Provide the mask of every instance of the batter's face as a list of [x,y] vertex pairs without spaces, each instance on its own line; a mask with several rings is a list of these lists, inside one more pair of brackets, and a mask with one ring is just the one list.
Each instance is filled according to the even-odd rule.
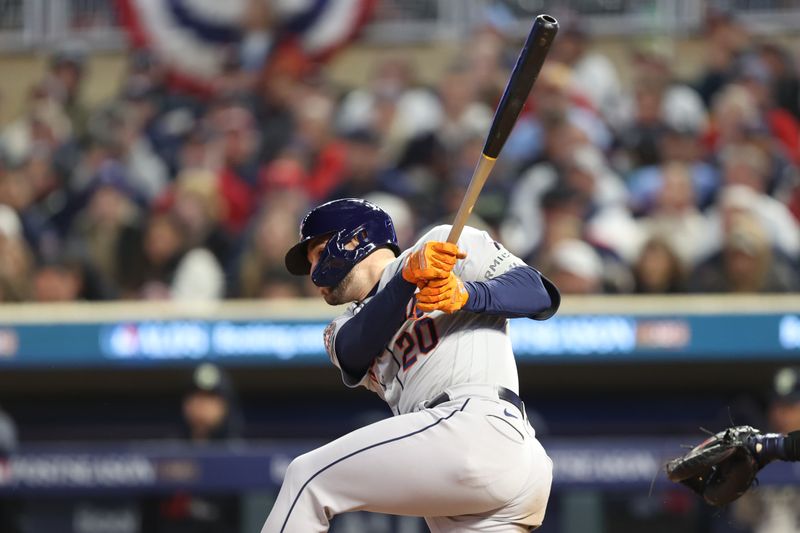
[[[356,265],[338,284],[332,287],[317,287],[320,293],[329,305],[340,305],[356,300],[352,295],[353,282],[358,265]],[[313,272],[317,265],[330,237],[323,236],[313,239],[309,242],[307,256],[311,266],[311,272]],[[354,239],[353,245],[357,245],[357,240]]]

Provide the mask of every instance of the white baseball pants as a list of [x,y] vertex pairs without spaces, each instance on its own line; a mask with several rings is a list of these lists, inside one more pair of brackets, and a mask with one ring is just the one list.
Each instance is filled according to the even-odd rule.
[[297,458],[290,464],[276,502],[261,533],[322,533],[327,531],[332,516],[351,511],[367,511],[399,515],[423,516],[433,533],[456,532],[519,533],[531,531],[542,523],[552,481],[552,462],[536,439],[534,430],[516,407],[502,400],[457,391],[450,394],[451,400],[436,407],[394,417],[364,427]]

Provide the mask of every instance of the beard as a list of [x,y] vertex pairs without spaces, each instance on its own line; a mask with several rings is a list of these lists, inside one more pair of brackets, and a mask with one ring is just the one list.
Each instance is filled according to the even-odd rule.
[[339,305],[351,302],[355,299],[348,295],[355,279],[355,268],[353,268],[339,283],[329,289],[329,292],[322,294],[327,304],[332,305]]

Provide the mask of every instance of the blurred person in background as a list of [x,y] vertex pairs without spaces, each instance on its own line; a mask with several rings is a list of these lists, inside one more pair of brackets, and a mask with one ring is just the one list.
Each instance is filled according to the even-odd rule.
[[379,58],[374,65],[370,78],[365,86],[350,90],[344,97],[337,111],[336,126],[338,131],[343,132],[365,129],[377,132],[383,140],[382,155],[389,162],[396,162],[407,143],[412,139],[435,131],[442,120],[443,113],[441,103],[434,93],[420,84],[413,66],[409,59],[399,55]]
[[[586,141],[579,129],[563,120],[557,120],[551,127],[547,139],[547,159],[531,167],[517,182],[511,192],[508,211],[501,228],[501,234],[510,248],[523,257],[528,257],[539,244],[544,230],[541,207],[542,197],[548,190],[561,185],[578,193],[573,199],[581,199],[583,206],[579,217],[585,222],[596,222],[593,232],[599,237],[608,240],[608,247],[625,247],[626,229],[630,229],[631,223],[626,207],[627,191],[619,178],[609,167],[602,153]],[[616,236],[609,232],[609,224],[615,227]]]
[[100,279],[99,282],[114,292],[108,296],[115,295],[119,282],[119,262],[117,254],[125,236],[139,226],[144,215],[137,201],[137,195],[128,184],[124,168],[117,163],[109,161],[101,166],[99,171],[87,188],[83,196],[84,207],[76,214],[67,237],[67,247],[80,253],[85,256]]
[[485,136],[491,124],[493,113],[491,108],[477,99],[477,87],[471,83],[471,75],[467,63],[462,59],[457,59],[447,69],[438,84],[437,89],[442,111],[442,119],[436,130],[438,137],[447,151],[452,151],[461,145],[471,134],[479,134]]
[[274,159],[288,144],[293,137],[296,125],[296,120],[294,116],[294,103],[300,84],[298,80],[302,75],[306,67],[305,62],[295,55],[285,54],[269,64],[256,86],[254,110],[259,136],[261,140],[258,153],[259,160],[265,164]]
[[21,237],[17,236],[0,234],[0,301],[7,303],[27,301],[30,297],[31,283],[30,275],[34,262],[32,255],[26,243]]
[[704,210],[713,203],[720,184],[719,168],[707,160],[707,155],[702,143],[700,131],[676,129],[668,127],[659,138],[659,164],[635,168],[625,177],[630,196],[630,208],[634,215],[647,215],[654,205],[664,185],[665,171],[673,165],[683,165],[691,180],[693,201],[698,209]]
[[155,117],[159,107],[158,94],[153,88],[144,85],[128,87],[123,96],[124,100],[120,105],[118,121],[118,129],[115,134],[119,159],[126,169],[130,184],[146,199],[151,200],[159,196],[165,188],[169,180],[169,169],[155,149],[146,130]]
[[[485,135],[474,133],[465,138],[453,151],[447,154],[450,167],[445,175],[446,181],[441,184],[444,188],[440,194],[439,203],[439,210],[442,217],[454,217],[470,183],[476,162],[480,159],[485,141]],[[516,177],[509,166],[507,161],[501,157],[496,163],[492,173],[492,180],[487,181],[473,210],[473,215],[481,218],[492,228],[492,232],[501,224],[506,212],[508,194]]]
[[557,285],[563,294],[584,295],[602,293],[604,280],[603,263],[598,253],[589,245],[582,241],[574,239],[566,239],[557,243],[550,254],[547,262],[542,265],[542,273]]
[[771,42],[759,43],[757,50],[758,55],[768,72],[769,76],[772,99],[777,106],[792,113],[796,119],[800,119],[800,80],[798,76],[795,60],[791,50],[782,44]]
[[215,174],[209,170],[198,168],[186,168],[176,178],[170,196],[160,198],[165,208],[170,210],[186,229],[187,246],[194,248],[198,247],[208,249],[214,256],[220,265],[227,267],[234,249],[234,239],[221,223],[224,218],[225,205],[218,192],[218,184]]
[[638,294],[672,294],[685,292],[686,284],[686,269],[685,264],[676,252],[667,238],[653,237],[646,241],[636,262],[633,267],[634,284],[634,292]]
[[[495,108],[502,97],[514,60],[512,46],[508,38],[509,26],[513,21],[504,6],[500,3],[486,7],[488,18],[481,21],[480,26],[475,29],[469,39],[470,45],[465,52],[465,57],[472,80],[471,84],[475,86],[477,99],[491,109]],[[506,11],[498,17],[493,17],[492,13],[500,10]],[[493,20],[493,18],[504,18],[502,22]]]
[[770,72],[765,63],[757,57],[751,57],[744,65],[741,73],[737,82],[748,92],[761,115],[765,126],[770,132],[774,143],[781,148],[782,153],[793,163],[797,164],[800,159],[800,124],[791,112],[776,105],[772,94]]
[[186,301],[206,301],[223,298],[225,290],[225,278],[222,269],[212,253],[204,247],[191,247],[188,242],[188,231],[183,222],[171,213],[153,214],[143,228],[131,228],[119,242],[117,270],[120,282],[122,298],[147,299],[170,299]]
[[740,71],[743,60],[751,53],[752,41],[752,33],[733,12],[709,7],[705,19],[706,24],[704,39],[705,65],[699,77],[695,83],[697,89],[707,106],[711,104],[718,92],[735,79]]
[[256,128],[255,117],[248,107],[236,101],[218,103],[209,113],[207,119],[211,128],[220,136],[221,158],[221,167],[218,171],[219,189],[225,205],[223,223],[227,231],[237,236],[245,227],[255,207],[253,197],[259,174],[258,150],[261,136]]
[[610,123],[614,124],[622,97],[622,88],[616,68],[612,62],[604,55],[592,47],[591,38],[587,32],[583,22],[573,15],[573,20],[569,20],[562,28],[553,50],[553,59],[563,63],[571,68],[572,74],[570,83],[574,90],[585,95],[597,111]]
[[77,138],[81,138],[85,131],[86,122],[88,115],[88,111],[82,101],[81,89],[86,76],[87,64],[87,48],[83,43],[76,41],[61,43],[51,57],[49,73],[46,82],[51,85],[54,97],[59,101],[70,120],[73,129]]
[[[573,73],[570,67],[560,62],[546,62],[542,69],[527,104],[533,109],[533,113],[524,113],[513,130],[503,151],[503,158],[523,167],[533,165],[544,160],[557,161],[564,158],[571,148],[569,142],[562,147],[558,141],[559,134],[574,128],[573,137],[593,145],[603,152],[612,147],[612,133],[592,104],[581,93],[574,90],[571,82]],[[567,124],[567,129],[559,128],[563,124]]]
[[725,213],[737,209],[747,210],[756,215],[764,228],[770,241],[781,253],[795,261],[800,255],[800,226],[789,210],[786,204],[768,194],[767,189],[770,161],[761,148],[751,144],[731,145],[720,153],[722,168],[723,188],[719,194],[715,208],[709,211],[713,232],[711,236],[716,242],[720,242],[718,230],[724,222]]
[[[234,387],[227,373],[216,365],[205,363],[195,368],[182,400],[183,437],[192,445],[203,446],[236,442],[241,436],[243,421]],[[143,522],[142,531],[157,533],[234,533],[240,531],[240,503],[238,497],[225,495],[201,496],[182,491],[169,497],[158,499],[147,506]]]
[[33,299],[38,302],[70,302],[82,299],[85,279],[82,267],[78,262],[65,259],[56,261],[51,261],[38,265],[33,277]]
[[[31,252],[36,256],[57,250],[61,243],[61,233],[64,229],[58,227],[54,220],[51,203],[58,205],[58,198],[47,198],[47,191],[51,189],[47,182],[48,178],[40,176],[47,173],[47,164],[44,162],[44,169],[31,157],[28,164],[14,168],[5,168],[0,171],[0,204],[3,210],[2,232],[8,236],[18,237],[30,244]],[[32,164],[38,169],[28,174],[26,169]],[[37,194],[37,188],[40,184],[45,188],[40,189],[42,195]],[[55,197],[64,195],[50,190]]]
[[726,223],[722,250],[698,266],[690,277],[690,289],[694,292],[720,292],[771,293],[796,291],[800,288],[796,269],[789,263],[776,256],[766,232],[757,217],[744,211],[732,213]]
[[40,82],[29,89],[27,104],[22,115],[3,129],[0,135],[0,142],[3,148],[4,156],[14,165],[20,165],[29,157],[32,151],[38,147],[43,147],[52,150],[71,139],[75,134],[70,118],[64,109],[63,104],[54,93],[52,85],[45,82]]
[[397,237],[398,245],[403,249],[413,244],[413,241],[416,236],[415,223],[412,211],[408,203],[401,198],[384,192],[373,192],[364,196],[364,200],[373,203],[388,213],[393,222],[394,229]]
[[[794,486],[763,486],[749,491],[733,505],[732,514],[736,522],[747,527],[753,533],[794,533],[800,531],[800,489]],[[800,367],[787,367],[781,369],[775,374],[767,412],[769,427],[764,429],[771,432],[786,434],[800,429]]]
[[237,440],[242,437],[243,421],[233,383],[227,373],[216,365],[205,363],[193,370],[191,382],[183,397],[182,408],[185,438],[198,445],[219,441],[223,442]]
[[[18,444],[17,431],[16,426],[12,418],[0,407],[0,479],[7,475],[6,467],[9,457],[16,451]],[[4,533],[20,533],[23,531],[19,519],[19,511],[16,503],[6,498],[0,498],[0,530]]]
[[707,236],[710,226],[708,219],[698,210],[690,167],[680,162],[670,162],[661,166],[660,186],[652,200],[652,204],[647,210],[647,216],[639,218],[638,222],[644,232],[659,235],[666,239],[672,251],[685,267],[691,267],[704,258],[712,251]]
[[275,294],[274,290],[279,286],[278,296],[298,296],[302,294],[303,286],[296,278],[277,273],[285,271],[283,254],[283,250],[288,249],[296,238],[298,213],[306,208],[302,197],[295,193],[287,192],[273,197],[265,203],[248,232],[245,245],[237,268],[235,296],[242,298],[260,298]]
[[[614,251],[604,244],[594,241],[589,225],[587,225],[585,217],[589,204],[585,192],[565,182],[561,182],[556,184],[542,196],[541,205],[543,220],[543,235],[539,244],[525,260],[529,264],[552,265],[563,271],[559,263],[563,262],[563,254],[578,257],[583,267],[576,267],[575,273],[585,278],[594,278],[598,275],[602,278],[602,291],[615,292],[627,292],[631,290],[633,281],[628,267]],[[586,245],[592,252],[588,253],[583,247],[570,246],[561,247],[564,242],[579,242]],[[588,274],[593,269],[594,257],[600,261],[599,274]],[[620,234],[625,235],[624,225],[619,227]],[[568,281],[569,286],[577,285]]]
[[296,127],[295,136],[291,142],[291,151],[299,155],[305,169],[305,174],[302,185],[307,194],[312,201],[322,201],[330,197],[338,187],[347,186],[348,180],[353,178],[347,174],[359,165],[358,156],[352,153],[360,146],[377,145],[377,142],[358,144],[347,139],[343,140],[335,136],[332,127],[335,104],[330,96],[321,91],[310,91],[299,97],[295,107]]
[[410,139],[404,149],[395,167],[382,175],[382,189],[405,200],[413,211],[417,231],[422,227],[433,222],[443,216],[442,196],[451,178],[451,158],[436,134],[432,132]]
[[[334,188],[330,189],[326,198],[328,200],[349,197],[360,197],[382,188],[382,175],[385,169],[385,164],[381,154],[381,142],[376,132],[365,129],[346,132],[342,137],[342,143],[344,159],[341,173],[338,177],[339,182]],[[311,193],[312,204],[316,196]]]
[[677,79],[672,70],[669,58],[660,51],[643,49],[635,52],[631,59],[631,73],[634,78],[632,91],[626,94],[617,111],[616,122],[612,124],[617,134],[617,145],[613,159],[618,169],[628,172],[641,167],[654,166],[678,156],[665,153],[664,138],[673,132],[685,135],[698,136],[708,128],[708,115],[700,97],[693,89]]

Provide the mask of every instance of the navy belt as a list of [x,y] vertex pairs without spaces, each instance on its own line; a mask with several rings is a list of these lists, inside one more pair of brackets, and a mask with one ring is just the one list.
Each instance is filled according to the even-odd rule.
[[[511,404],[517,408],[524,417],[526,414],[523,402],[519,396],[511,390],[501,386],[497,386],[496,390],[498,398]],[[433,408],[451,400],[450,396],[445,392],[442,393],[430,400],[426,405],[427,408]]]

